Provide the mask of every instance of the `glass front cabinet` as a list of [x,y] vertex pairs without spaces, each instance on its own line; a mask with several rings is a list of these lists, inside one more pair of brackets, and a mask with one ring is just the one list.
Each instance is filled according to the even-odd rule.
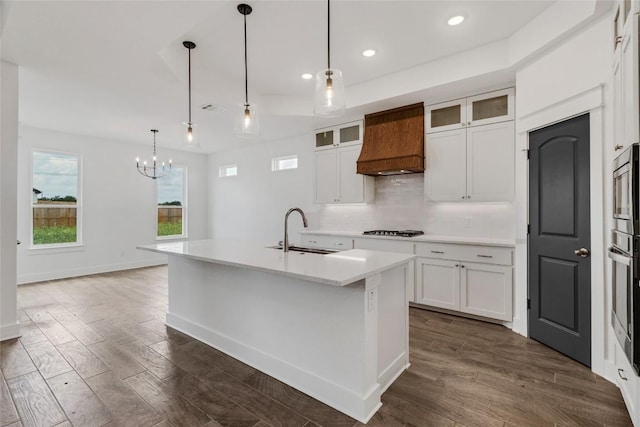
[[505,121],[514,120],[514,88],[508,88],[501,90],[446,102],[425,107],[425,128],[427,133],[438,132]]

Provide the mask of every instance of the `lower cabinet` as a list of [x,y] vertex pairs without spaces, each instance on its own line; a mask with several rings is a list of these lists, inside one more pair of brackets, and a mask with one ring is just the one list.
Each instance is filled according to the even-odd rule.
[[[498,320],[512,321],[513,280],[512,249],[497,247],[427,243],[417,243],[416,248],[416,255],[428,256],[416,258],[416,303],[475,315]],[[476,258],[484,262],[475,262]]]
[[640,380],[638,376],[637,376],[620,345],[616,341],[615,346],[615,367],[617,372],[616,375],[616,384],[620,389],[624,401],[630,416],[634,425],[638,425],[638,408],[637,404],[638,400],[638,383]]

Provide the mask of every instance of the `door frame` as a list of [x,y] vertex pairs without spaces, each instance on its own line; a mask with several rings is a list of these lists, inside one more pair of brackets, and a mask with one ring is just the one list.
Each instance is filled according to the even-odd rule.
[[592,371],[611,380],[615,378],[612,363],[605,364],[606,356],[613,354],[608,331],[607,313],[610,309],[610,283],[606,279],[609,269],[606,264],[605,243],[609,241],[606,234],[610,227],[611,206],[605,203],[611,196],[611,188],[604,188],[605,174],[610,174],[612,155],[604,151],[604,140],[611,140],[612,129],[604,127],[605,113],[604,105],[605,85],[599,85],[568,98],[546,106],[518,118],[516,125],[516,180],[515,184],[516,224],[514,307],[513,330],[528,337],[527,299],[528,295],[528,245],[527,232],[529,205],[529,165],[527,159],[527,151],[529,147],[528,132],[533,131],[586,113],[590,113],[590,159],[591,271],[591,337]]

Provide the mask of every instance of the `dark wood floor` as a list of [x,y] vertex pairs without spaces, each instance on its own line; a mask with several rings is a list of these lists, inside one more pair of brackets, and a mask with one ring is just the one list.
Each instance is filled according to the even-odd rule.
[[[360,426],[356,421],[254,369],[162,324],[167,306],[166,267],[157,267],[21,286],[18,294],[23,337],[0,344],[0,425],[23,426],[224,426]],[[383,396],[383,406],[368,426],[475,426],[632,425],[617,387],[583,366],[539,344],[509,331],[504,327],[412,308],[410,312],[411,368],[400,377]]]

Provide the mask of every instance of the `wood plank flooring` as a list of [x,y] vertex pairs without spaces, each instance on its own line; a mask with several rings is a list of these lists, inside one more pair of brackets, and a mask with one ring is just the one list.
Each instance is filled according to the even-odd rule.
[[[0,426],[201,426],[258,427],[281,426],[308,427],[355,427],[363,425],[347,416],[253,368],[164,325],[167,302],[167,267],[156,267],[26,285],[17,290],[23,337],[0,343]],[[382,395],[383,406],[367,425],[375,427],[468,426],[628,426],[632,425],[618,389],[585,367],[536,342],[513,333],[502,326],[410,308],[410,355],[412,366]]]

